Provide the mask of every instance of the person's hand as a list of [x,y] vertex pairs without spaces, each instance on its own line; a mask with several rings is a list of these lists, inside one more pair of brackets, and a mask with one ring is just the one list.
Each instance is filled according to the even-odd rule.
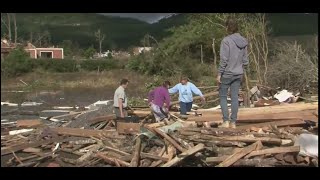
[[202,96],[201,99],[202,103],[205,103],[206,101],[204,96]]
[[219,74],[216,79],[217,83],[221,84],[221,76]]
[[124,118],[124,114],[122,112],[121,114],[121,118]]
[[167,108],[167,104],[165,102],[163,106],[163,107]]

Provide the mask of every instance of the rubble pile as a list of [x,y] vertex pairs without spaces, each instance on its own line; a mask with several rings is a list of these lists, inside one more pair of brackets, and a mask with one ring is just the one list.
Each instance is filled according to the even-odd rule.
[[[243,101],[250,100],[254,107],[240,108],[236,129],[226,128],[216,128],[222,123],[221,114],[219,107],[207,109],[202,109],[198,107],[184,119],[179,118],[178,112],[173,112],[179,108],[172,108],[169,123],[155,123],[149,109],[142,107],[133,107],[129,114],[140,118],[139,122],[116,122],[115,118],[111,111],[113,103],[107,102],[100,102],[83,109],[79,108],[71,110],[49,110],[33,113],[32,119],[3,119],[9,114],[24,111],[20,110],[2,111],[1,130],[1,166],[20,167],[68,167],[72,166],[81,167],[107,167],[111,166],[122,167],[171,167],[175,166],[182,167],[188,166],[197,167],[227,167],[231,166],[240,167],[244,166],[263,167],[288,166],[318,166],[318,102],[308,101],[300,98],[298,94],[294,94],[287,91],[276,91],[272,94],[264,95],[256,86],[249,95],[242,97]],[[209,98],[219,95],[215,90],[204,95]]]

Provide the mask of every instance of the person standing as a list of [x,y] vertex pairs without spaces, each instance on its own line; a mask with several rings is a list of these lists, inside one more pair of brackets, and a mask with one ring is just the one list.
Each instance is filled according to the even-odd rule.
[[[219,71],[216,79],[219,84],[219,88],[220,104],[222,112],[223,118],[223,124],[218,127],[232,128],[236,128],[236,123],[239,105],[238,96],[239,91],[244,71],[245,66],[249,63],[248,57],[247,50],[248,41],[238,33],[238,25],[232,18],[226,21],[227,32],[229,35],[224,38],[221,43],[220,50],[220,63],[218,71]],[[227,104],[227,94],[230,87],[231,101],[231,116],[229,119],[229,112]]]
[[163,120],[166,122],[168,122],[169,116],[170,96],[168,90],[171,84],[169,81],[164,81],[163,85],[159,87],[157,87],[153,90],[149,92],[148,98],[148,102],[150,107],[157,122],[159,122]]
[[193,94],[200,95],[202,100],[204,103],[205,99],[202,93],[193,83],[189,82],[187,77],[182,77],[181,80],[181,82],[170,89],[169,88],[169,93],[172,94],[179,93],[180,109],[180,115],[184,116],[187,115],[187,112],[190,112],[192,107],[193,101]]
[[114,109],[116,116],[117,119],[123,119],[128,116],[127,109],[127,97],[125,91],[125,90],[127,87],[129,82],[128,79],[122,79],[120,83],[120,85],[116,90],[114,94]]

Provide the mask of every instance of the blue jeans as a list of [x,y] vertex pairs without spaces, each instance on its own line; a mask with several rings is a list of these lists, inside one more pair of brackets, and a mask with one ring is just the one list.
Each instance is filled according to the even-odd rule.
[[241,83],[241,80],[242,76],[234,76],[229,78],[223,77],[221,77],[221,82],[219,90],[220,102],[220,104],[223,116],[223,121],[230,121],[229,117],[229,113],[227,103],[227,96],[228,90],[230,87],[231,103],[231,121],[236,123],[238,111],[239,106],[238,95]]
[[190,112],[192,107],[193,102],[186,103],[184,102],[180,102],[180,114],[183,115],[187,115],[187,112]]

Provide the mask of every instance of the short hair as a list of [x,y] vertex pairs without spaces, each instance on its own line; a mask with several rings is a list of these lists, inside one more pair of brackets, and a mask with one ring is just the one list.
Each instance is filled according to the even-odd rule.
[[127,79],[123,79],[120,81],[120,85],[123,85],[128,83],[130,81]]
[[168,86],[172,86],[171,85],[170,81],[164,81],[163,84],[164,87]]
[[180,81],[185,80],[189,81],[189,80],[188,76],[182,76],[180,79]]
[[237,22],[233,19],[232,18],[228,18],[226,22],[226,25],[228,33],[233,33],[231,34],[238,32],[238,26]]

